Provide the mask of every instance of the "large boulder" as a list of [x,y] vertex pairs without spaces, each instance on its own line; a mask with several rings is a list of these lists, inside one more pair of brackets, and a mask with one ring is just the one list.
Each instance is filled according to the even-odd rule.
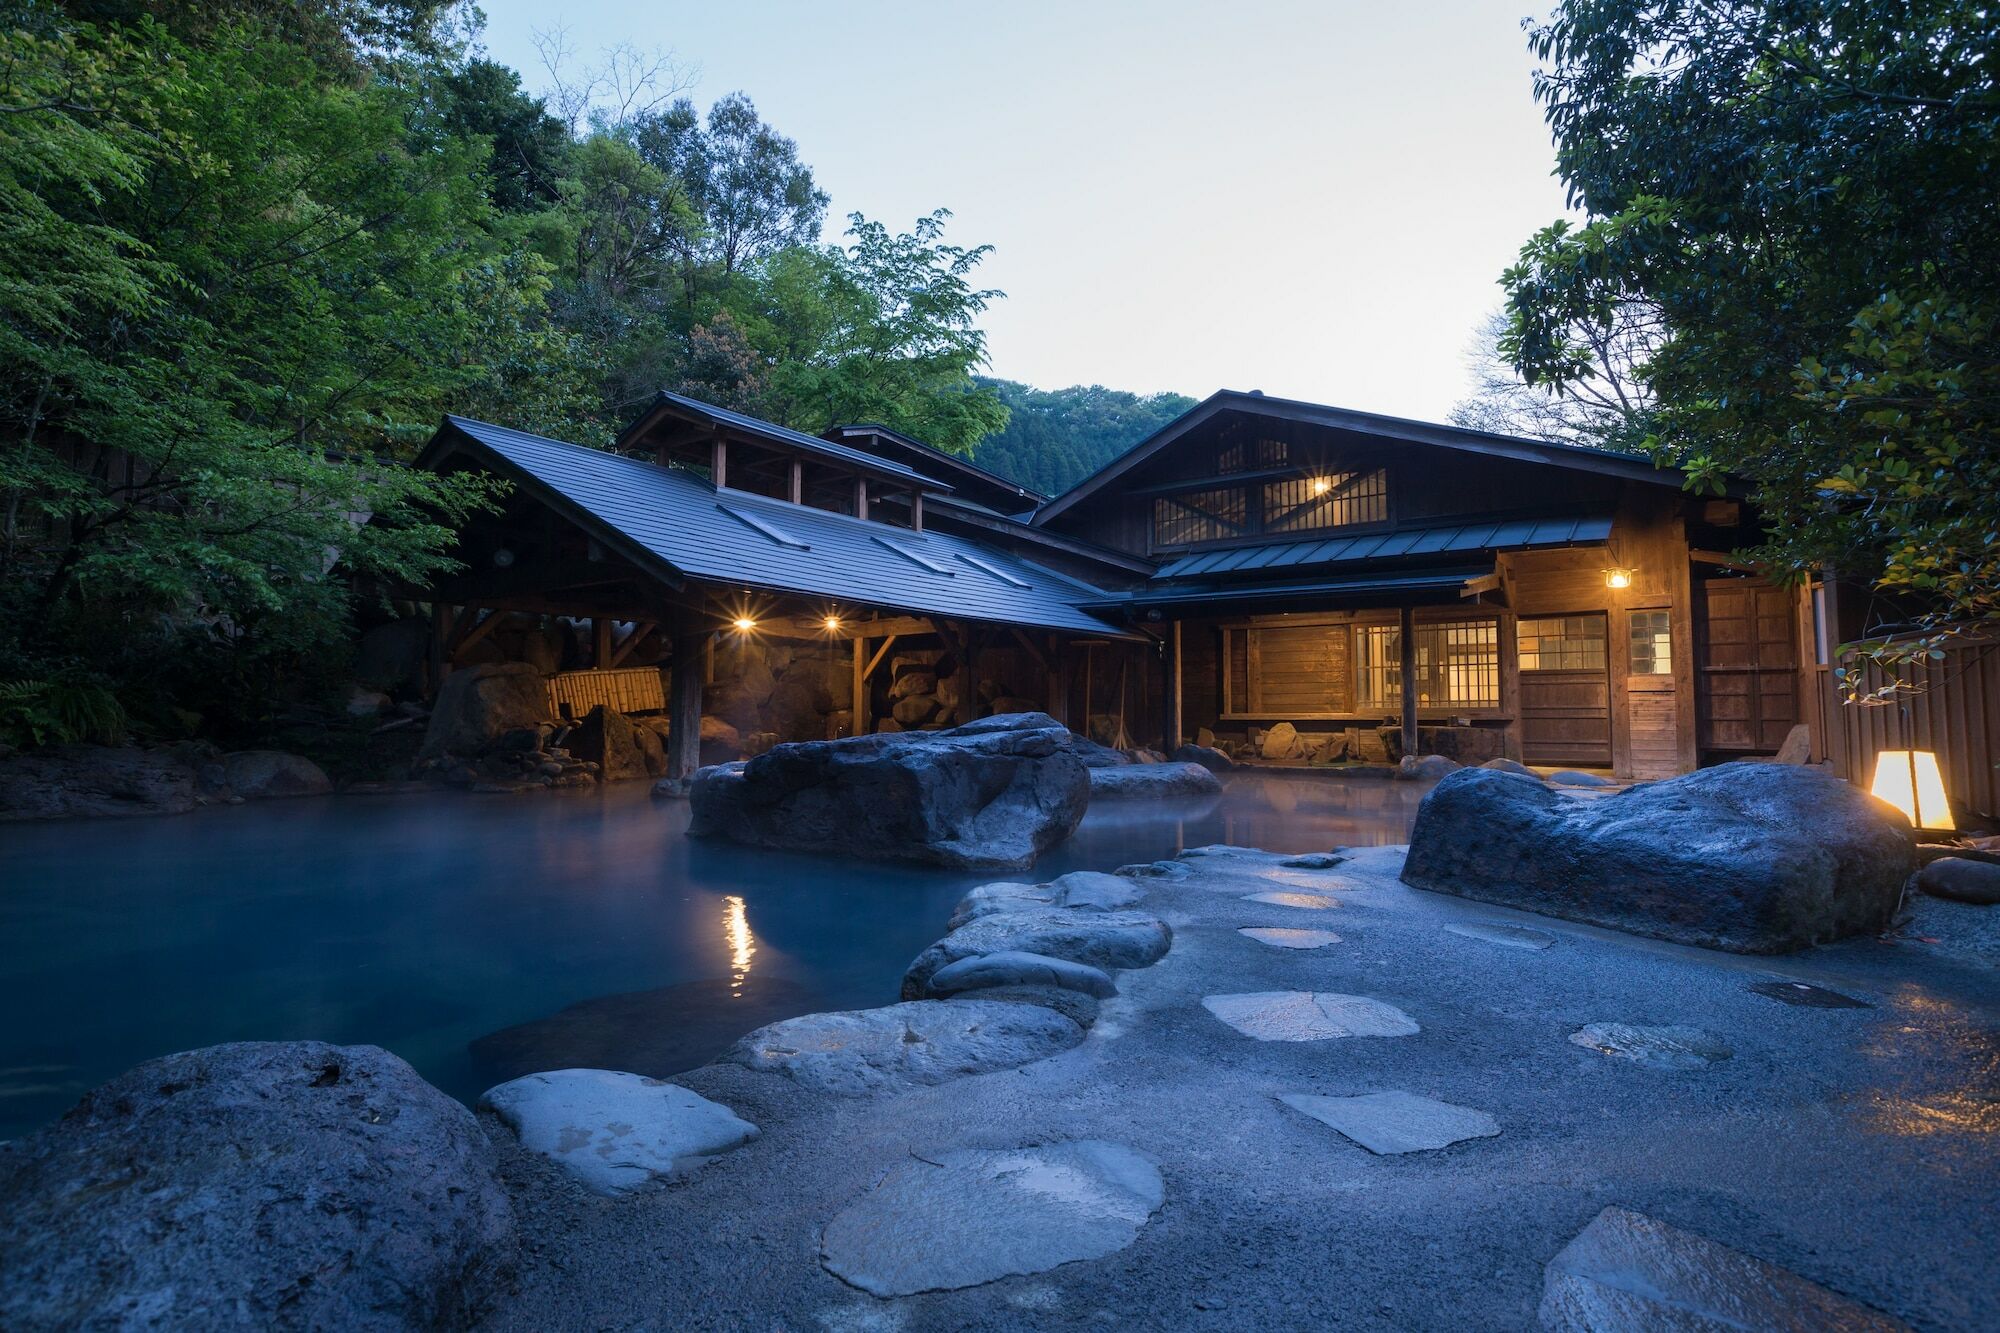
[[[573,757],[600,765],[600,775],[603,781],[637,780],[650,776],[647,752],[632,718],[599,704],[591,710],[566,738],[565,746]],[[660,769],[664,772],[664,753],[661,749]],[[660,747],[659,738],[653,737],[654,747]]]
[[1084,767],[1068,749],[1069,732],[1044,714],[1015,714],[984,719],[954,730],[883,734],[780,745],[743,765],[706,769],[697,775],[691,791],[693,836],[729,838],[747,844],[880,859],[910,860],[952,866],[1022,867],[1075,830],[1088,803],[1091,783]]
[[1159,799],[1212,796],[1221,793],[1222,784],[1213,771],[1198,762],[1138,763],[1121,766],[1093,768],[1089,772],[1090,797],[1094,800],[1112,800]]
[[78,745],[0,756],[0,821],[184,813],[199,804],[196,768],[171,751]]
[[537,728],[551,717],[545,677],[534,667],[525,663],[487,663],[456,671],[447,676],[433,708],[420,758],[433,759],[447,755],[470,756],[486,753],[508,731]]
[[1817,768],[1748,763],[1726,765],[1584,801],[1505,772],[1470,767],[1447,775],[1420,805],[1402,878],[1415,886],[1684,943],[1745,953],[1784,953],[1854,934],[1880,931],[1889,923],[1915,859],[1909,829],[1890,808]]
[[1291,722],[1278,722],[1264,734],[1260,746],[1262,757],[1268,760],[1286,760],[1296,756],[1300,747],[1299,734]]
[[375,1047],[262,1042],[216,1046],[149,1061],[91,1092],[57,1124],[0,1152],[0,1326],[11,1328],[132,1327],[400,1329],[467,1326],[492,1306],[512,1267],[516,1245],[514,1213],[495,1175],[494,1149],[469,1111],[420,1079],[402,1060]]
[[1214,772],[1223,772],[1235,767],[1234,761],[1226,754],[1213,746],[1200,744],[1183,744],[1175,749],[1170,757],[1175,763],[1196,763]]
[[332,791],[332,783],[323,770],[308,758],[279,751],[257,750],[225,754],[221,760],[226,782],[234,796],[251,799],[324,795]]

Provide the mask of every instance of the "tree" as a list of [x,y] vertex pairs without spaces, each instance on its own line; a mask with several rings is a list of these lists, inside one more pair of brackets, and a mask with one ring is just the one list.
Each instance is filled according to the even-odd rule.
[[1505,310],[1493,312],[1471,339],[1466,356],[1473,392],[1450,410],[1451,423],[1471,429],[1541,439],[1581,447],[1632,449],[1643,445],[1653,397],[1644,380],[1645,368],[1662,334],[1656,313],[1639,305],[1616,310],[1611,325],[1577,330],[1570,336],[1575,353],[1585,358],[1576,375],[1556,385],[1535,385],[1523,380],[1509,355],[1511,323]]
[[743,269],[788,248],[816,243],[830,197],[816,185],[810,168],[798,160],[796,143],[761,121],[749,96],[737,91],[713,104],[704,126],[691,101],[682,97],[664,112],[639,116],[622,127],[641,156],[682,192],[672,203],[685,206],[688,218],[698,224],[678,227],[672,233],[689,309],[697,303],[705,279],[727,280]]
[[2000,624],[2000,412],[2000,212],[1992,207],[2000,166],[2000,25],[1974,0],[1899,0],[1865,5],[1814,0],[1565,0],[1530,39],[1544,65],[1535,86],[1555,136],[1559,171],[1586,221],[1554,224],[1533,238],[1507,276],[1512,358],[1529,381],[1562,387],[1578,376],[1573,328],[1597,325],[1630,300],[1656,305],[1669,333],[1647,362],[1646,382],[1658,397],[1652,440],[1663,460],[1688,468],[1691,487],[1714,488],[1726,473],[1747,478],[1770,529],[1750,555],[1784,578],[1827,564],[1872,579],[1883,594],[1874,629],[1919,632],[1900,652],[1931,652],[1950,628]]
[[980,385],[991,388],[1010,412],[1004,429],[980,441],[973,456],[980,465],[1050,496],[1062,493],[1196,405],[1196,399],[1176,393],[1135,394],[1094,385],[1044,391],[1008,380],[979,380]]
[[949,211],[936,210],[899,235],[857,213],[850,215],[849,246],[785,248],[760,265],[743,297],[750,305],[745,325],[770,358],[769,393],[781,420],[799,429],[815,432],[839,423],[881,423],[946,449],[967,454],[980,439],[1005,425],[1007,411],[991,389],[975,384],[971,373],[986,361],[985,336],[976,319],[1001,292],[974,288],[971,277],[991,247],[959,247],[942,241]]

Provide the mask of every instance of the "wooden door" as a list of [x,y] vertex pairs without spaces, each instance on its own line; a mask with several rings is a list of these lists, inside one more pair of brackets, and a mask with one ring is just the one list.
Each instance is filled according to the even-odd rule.
[[1763,581],[1744,578],[1716,578],[1701,582],[1697,621],[1697,696],[1698,742],[1700,750],[1737,754],[1769,754],[1777,752],[1791,728],[1801,720],[1798,692],[1798,666],[1792,595]]
[[1518,685],[1523,759],[1529,763],[1608,768],[1612,763],[1609,662],[1606,615],[1600,612],[1558,617],[1525,617],[1517,622]]

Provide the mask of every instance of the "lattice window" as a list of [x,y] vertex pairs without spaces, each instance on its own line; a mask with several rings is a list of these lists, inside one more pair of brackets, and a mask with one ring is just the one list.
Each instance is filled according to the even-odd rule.
[[1154,509],[1154,541],[1157,546],[1171,546],[1230,538],[1243,535],[1247,522],[1247,495],[1241,487],[1231,487],[1156,499]]
[[1607,662],[1607,630],[1603,614],[1577,616],[1523,619],[1518,624],[1519,666],[1522,671],[1551,670],[1604,670]]
[[1311,531],[1387,521],[1389,516],[1386,472],[1382,468],[1363,473],[1347,472],[1298,477],[1264,484],[1264,531],[1268,533]]
[[1363,707],[1384,707],[1396,704],[1400,701],[1401,629],[1393,626],[1371,625],[1356,627],[1355,660],[1357,704]]
[[1670,675],[1672,671],[1672,646],[1670,614],[1667,610],[1636,610],[1629,613],[1629,625],[1631,645],[1631,673],[1639,675]]
[[1237,440],[1224,446],[1217,455],[1217,472],[1228,473],[1283,466],[1290,460],[1289,442],[1281,439],[1262,438],[1253,440]]
[[[1477,620],[1420,625],[1415,633],[1417,657],[1414,666],[1420,708],[1490,708],[1499,706],[1498,625],[1494,620]],[[1361,626],[1356,628],[1355,667],[1358,706],[1366,708],[1393,708],[1401,705],[1402,635],[1395,626]]]

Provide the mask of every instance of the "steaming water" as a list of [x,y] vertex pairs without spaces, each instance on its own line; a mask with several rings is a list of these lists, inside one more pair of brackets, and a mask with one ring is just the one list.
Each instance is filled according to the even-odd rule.
[[0,1139],[29,1131],[61,1114],[85,1090],[145,1058],[230,1040],[311,1038],[388,1047],[448,1093],[469,1101],[490,1084],[535,1068],[594,1063],[665,1075],[706,1061],[751,1027],[796,1013],[891,1003],[908,960],[942,932],[951,908],[969,886],[1001,877],[1044,880],[1071,869],[1109,869],[1220,841],[1294,852],[1405,840],[1423,786],[1369,778],[1237,773],[1219,800],[1101,806],[1030,874],[959,873],[759,851],[685,838],[686,804],[651,802],[644,786],[523,796],[340,797],[217,808],[181,817],[0,827]]

